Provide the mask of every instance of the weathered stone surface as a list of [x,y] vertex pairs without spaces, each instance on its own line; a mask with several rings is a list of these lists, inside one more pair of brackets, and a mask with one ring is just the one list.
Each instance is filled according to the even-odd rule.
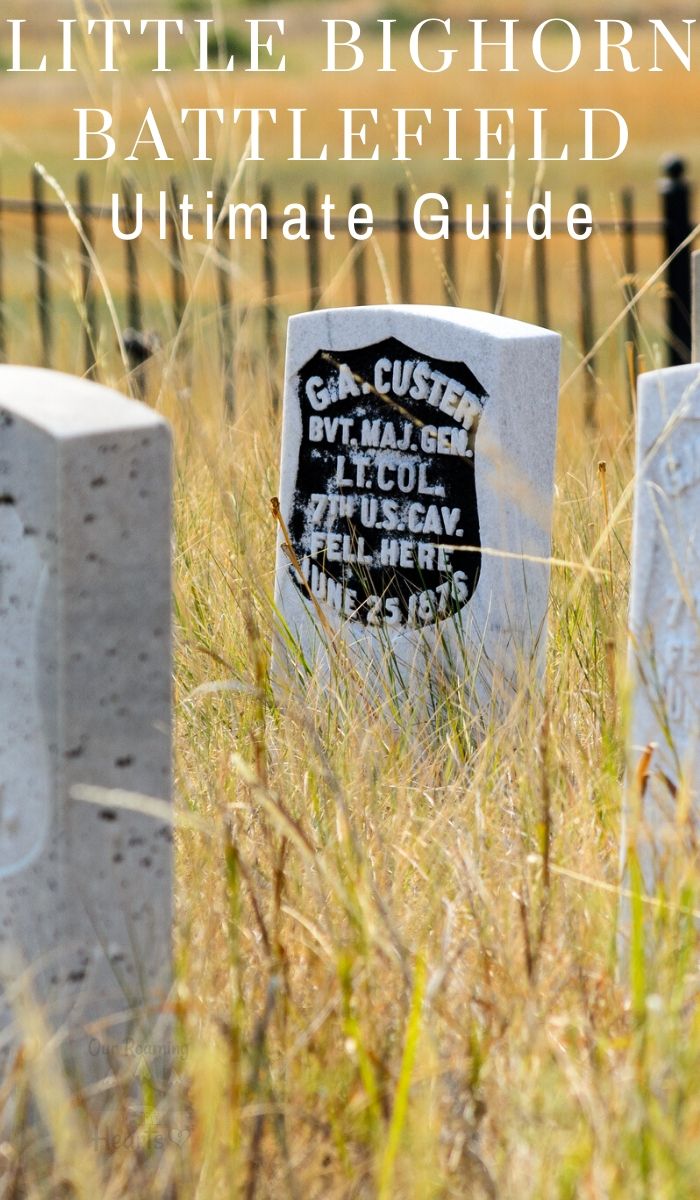
[[686,832],[692,827],[700,789],[700,366],[690,365],[651,372],[640,377],[638,395],[637,480],[633,532],[632,583],[630,610],[630,666],[634,689],[627,788],[627,836],[635,842],[648,886],[662,877],[670,854],[683,831],[677,819],[679,787],[687,790],[691,798],[691,816]]
[[[350,659],[369,684],[427,698],[441,680],[473,690],[482,702],[513,691],[521,668],[541,663],[546,623],[558,386],[559,336],[548,331],[479,312],[424,306],[387,306],[321,311],[292,318],[289,323],[280,492],[281,512],[292,548],[279,533],[276,600],[289,632],[298,641],[307,662],[328,670],[327,643],[331,629],[351,651]],[[285,652],[283,638],[278,639],[278,681],[286,664],[292,672],[299,654]]]
[[170,984],[171,828],[167,820],[73,798],[75,786],[120,789],[169,802],[171,789],[170,437],[166,423],[145,407],[102,387],[52,372],[26,368],[0,367],[0,966],[3,989],[0,1017],[4,1025],[17,1019],[11,1003],[18,969],[31,966],[34,991],[54,1026],[64,1023],[85,1069],[85,1023],[97,1022],[90,1031],[95,1073],[126,1066],[118,1051],[134,1022],[147,1025]]

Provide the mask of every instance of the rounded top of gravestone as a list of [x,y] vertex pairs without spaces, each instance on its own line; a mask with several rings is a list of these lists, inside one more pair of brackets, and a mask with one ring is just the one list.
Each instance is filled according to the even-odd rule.
[[642,373],[639,377],[638,385],[641,390],[645,390],[653,384],[676,386],[686,387],[696,383],[700,378],[700,363],[691,363],[659,368]]
[[0,365],[0,415],[16,417],[59,439],[67,439],[123,430],[147,428],[167,425],[163,419],[144,404],[126,397],[114,390],[99,384],[56,371],[26,366]]
[[502,340],[524,339],[547,336],[558,339],[560,335],[551,330],[514,319],[484,311],[449,306],[408,304],[360,306],[329,309],[321,309],[290,316],[290,332],[296,324],[307,323],[321,324],[325,321],[338,332],[338,325],[345,325],[349,333],[352,323],[364,325],[365,329],[374,317],[384,328],[393,315],[400,318],[409,320],[417,325],[424,323],[428,326],[438,323],[444,326],[452,325],[489,337]]

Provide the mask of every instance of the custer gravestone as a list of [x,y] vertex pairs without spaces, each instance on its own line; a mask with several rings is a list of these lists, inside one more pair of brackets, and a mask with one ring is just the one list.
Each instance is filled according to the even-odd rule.
[[170,436],[166,423],[144,406],[100,386],[49,371],[2,366],[0,372],[0,1012],[5,1047],[10,1024],[22,1038],[21,979],[24,973],[52,1028],[65,1035],[68,1060],[94,1075],[140,1065],[124,1062],[131,1032],[148,1028],[166,995],[170,980],[171,830],[169,821],[108,802],[88,803],[76,798],[78,788],[117,789],[169,802],[171,746]]
[[[700,793],[700,366],[690,365],[656,371],[640,376],[638,394],[637,470],[634,520],[630,617],[630,671],[633,684],[633,703],[628,759],[625,850],[634,844],[647,888],[662,880],[686,834],[694,837]],[[690,801],[688,823],[677,821],[685,807],[684,794]]]
[[425,306],[385,306],[321,311],[290,318],[283,425],[276,600],[285,628],[278,642],[277,679],[293,673],[300,658],[327,672],[338,635],[367,684],[434,702],[440,685],[465,687],[481,703],[515,689],[521,669],[541,662],[547,612],[560,338],[550,331],[480,312]]

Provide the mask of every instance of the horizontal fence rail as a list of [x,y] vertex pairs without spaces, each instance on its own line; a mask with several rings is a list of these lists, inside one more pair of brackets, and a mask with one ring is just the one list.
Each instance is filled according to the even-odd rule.
[[[101,316],[95,266],[98,229],[113,218],[112,208],[92,202],[89,177],[79,175],[70,214],[65,203],[48,197],[44,176],[35,170],[31,177],[31,199],[0,198],[0,357],[6,360],[12,351],[8,312],[12,299],[7,257],[8,219],[29,221],[34,276],[33,300],[41,364],[51,367],[56,358],[55,289],[57,242],[53,235],[56,220],[72,219],[79,267],[79,295],[74,298],[81,326],[83,368],[87,377],[98,377]],[[594,238],[608,233],[619,239],[623,280],[624,332],[629,362],[630,400],[639,356],[639,304],[636,299],[640,238],[658,238],[665,271],[665,333],[670,364],[690,361],[692,191],[682,159],[669,157],[658,190],[659,216],[651,219],[636,216],[635,193],[627,187],[619,195],[619,217],[595,220]],[[303,193],[308,238],[293,250],[303,255],[306,286],[302,305],[296,300],[292,308],[322,306],[326,284],[323,230],[345,235],[348,248],[350,301],[358,306],[377,301],[371,294],[368,273],[369,241],[352,241],[346,216],[321,216],[317,186],[309,183]],[[226,409],[232,414],[235,407],[234,355],[239,298],[232,246],[222,221],[229,189],[223,180],[215,188],[213,254],[216,324]],[[289,217],[275,212],[273,186],[265,182],[249,203],[262,203],[267,213],[267,238],[261,238],[254,270],[258,280],[271,394],[276,404],[279,394],[280,323],[283,312],[279,279],[280,231]],[[152,329],[144,314],[142,248],[141,239],[116,242],[111,252],[122,255],[122,310],[126,321],[120,337],[137,387],[143,387],[143,366],[163,344],[162,330]],[[571,314],[584,371],[584,411],[587,424],[595,425],[597,390],[595,354],[597,331],[592,240],[575,242],[576,261],[575,314]],[[403,185],[394,191],[394,215],[372,217],[373,235],[393,237],[398,300],[404,304],[425,300],[418,260],[420,240],[412,223],[412,191]],[[169,329],[185,359],[189,340],[183,324],[191,298],[188,250],[177,214],[182,194],[174,178],[169,184],[166,216],[169,287]],[[484,199],[490,214],[490,237],[482,240],[488,268],[483,273],[482,306],[493,311],[507,312],[504,264],[506,224],[494,189],[487,189]],[[449,237],[429,243],[440,267],[442,303],[458,304],[460,292],[460,251],[468,239],[463,223],[455,220],[455,190],[446,187],[441,194],[447,199]],[[534,239],[530,264],[532,304],[537,323],[548,327],[552,320],[550,242]],[[121,185],[119,219],[125,232],[134,229],[136,203],[133,186],[128,180]],[[143,206],[141,214],[145,229],[163,222],[161,210]],[[509,228],[520,238],[528,232],[527,221],[513,217]],[[187,215],[192,228],[205,226],[206,214],[192,210]],[[349,205],[363,204],[364,191],[357,185],[350,190]],[[552,235],[566,234],[567,221],[551,220]],[[589,203],[585,188],[575,192],[575,203]],[[64,263],[67,253],[64,228],[60,247]],[[386,260],[379,258],[383,277],[388,278]]]

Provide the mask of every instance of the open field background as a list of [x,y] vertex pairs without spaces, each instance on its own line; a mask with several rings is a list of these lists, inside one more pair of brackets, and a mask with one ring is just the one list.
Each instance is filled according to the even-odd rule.
[[[495,1197],[522,1200],[694,1200],[700,1191],[700,1045],[696,861],[681,860],[673,892],[635,906],[630,975],[620,977],[616,937],[619,832],[626,698],[624,671],[634,440],[622,335],[613,330],[599,359],[599,430],[583,431],[574,322],[575,251],[561,240],[552,249],[552,314],[565,342],[553,556],[550,638],[544,695],[524,691],[509,720],[480,738],[459,696],[446,694],[438,726],[377,711],[339,665],[330,688],[276,703],[268,684],[275,530],[268,499],[276,493],[279,429],[250,258],[260,247],[234,248],[236,411],[226,421],[215,342],[215,287],[206,250],[194,248],[187,261],[200,290],[176,350],[166,314],[169,260],[160,245],[146,245],[141,258],[148,324],[164,334],[163,350],[148,367],[148,399],[173,421],[176,449],[177,970],[173,1012],[180,1064],[167,1095],[145,1086],[145,1106],[130,1100],[130,1062],[97,1129],[29,1042],[0,1095],[39,1096],[49,1133],[38,1136],[18,1117],[0,1148],[0,1185],[5,1196],[148,1196],[412,1200]],[[543,79],[539,72],[484,83],[401,71],[386,84],[368,74],[349,101],[349,78],[312,75],[314,5],[274,8],[300,25],[290,73],[272,85],[244,78],[202,89],[174,72],[166,86],[176,103],[271,103],[314,107],[317,134],[330,138],[328,111],[342,104],[550,105],[555,139],[581,103],[619,107],[630,120],[632,147],[619,164],[546,168],[559,204],[585,183],[601,216],[612,213],[622,184],[637,184],[642,214],[655,216],[654,182],[659,154],[670,149],[698,162],[699,74]],[[107,85],[93,74],[41,83],[0,75],[3,193],[26,196],[28,167],[38,159],[73,195],[73,105],[119,106],[126,125],[158,92],[134,61],[133,73]],[[5,217],[5,272],[13,360],[37,359],[30,233],[18,219]],[[65,254],[54,253],[52,285],[62,304],[57,353],[64,369],[81,370],[75,233],[65,232]],[[614,236],[597,243],[593,280],[601,333],[622,308],[621,254]],[[410,169],[416,187],[505,188],[508,176],[426,158]],[[281,197],[296,198],[312,170],[281,163],[279,142],[265,171],[240,173],[241,196],[266,173]],[[523,238],[505,263],[507,313],[532,317]],[[222,143],[216,168],[169,164],[193,192],[236,170],[242,145]],[[648,365],[661,354],[660,287],[641,308],[640,343]],[[483,292],[485,254],[460,244],[461,300],[474,303]],[[282,313],[304,307],[305,289],[293,247],[280,267]],[[103,234],[96,246],[123,325],[122,253]],[[378,210],[403,176],[399,164],[379,164],[361,177]],[[416,299],[440,299],[440,267],[427,249],[415,277]],[[344,299],[346,244],[328,253],[326,304]],[[391,246],[372,267],[375,298],[388,298],[396,284]],[[315,172],[319,185],[345,193],[357,173],[335,163]],[[106,382],[130,386],[107,333],[99,368]],[[12,0],[5,15],[32,18],[38,47],[55,7],[47,0],[38,15]],[[122,175],[122,163],[93,174],[94,198],[107,198]],[[524,159],[515,168],[515,192],[524,206],[536,176]],[[551,16],[543,4],[514,4],[488,15]],[[144,164],[134,174],[141,188],[156,191],[167,176]],[[638,267],[641,285],[660,258],[651,238]],[[148,15],[173,14],[173,5],[153,0]],[[220,5],[223,25],[238,19],[238,9]],[[141,13],[141,5],[122,3],[113,14]]]

